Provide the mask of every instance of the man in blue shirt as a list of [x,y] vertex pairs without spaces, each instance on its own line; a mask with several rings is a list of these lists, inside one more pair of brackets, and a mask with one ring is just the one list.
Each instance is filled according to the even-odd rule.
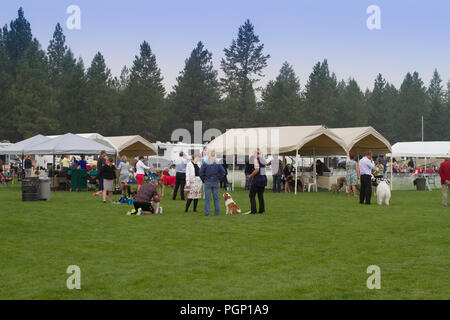
[[216,163],[215,151],[212,151],[209,156],[208,161],[201,166],[200,171],[200,177],[204,184],[205,188],[205,205],[204,212],[205,216],[209,216],[210,204],[211,193],[212,193],[214,202],[215,212],[215,216],[218,216],[220,213],[219,198],[219,182],[225,175],[225,171],[222,165]]

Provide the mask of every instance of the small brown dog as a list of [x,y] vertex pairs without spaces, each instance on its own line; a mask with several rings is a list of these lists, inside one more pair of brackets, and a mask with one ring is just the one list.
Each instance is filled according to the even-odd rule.
[[[242,213],[241,209],[239,207],[234,201],[229,193],[224,193],[223,195],[224,201],[225,199],[226,214],[242,214]],[[244,214],[248,214],[249,212],[247,213],[243,213]]]
[[331,189],[335,195],[337,193],[344,187],[344,184],[346,184],[346,177],[341,177],[337,178],[337,183],[332,185]]

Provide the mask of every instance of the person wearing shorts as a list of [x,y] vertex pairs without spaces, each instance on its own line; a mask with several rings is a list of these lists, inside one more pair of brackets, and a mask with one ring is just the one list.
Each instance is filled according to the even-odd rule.
[[143,156],[139,156],[139,160],[136,164],[136,178],[138,186],[138,192],[139,190],[143,184],[144,174],[145,176],[145,170],[150,170],[150,167],[146,166],[143,162],[144,158]]

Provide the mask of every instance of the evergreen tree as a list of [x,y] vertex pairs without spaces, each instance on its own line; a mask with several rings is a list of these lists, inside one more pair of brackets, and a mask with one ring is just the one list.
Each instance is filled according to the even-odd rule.
[[120,116],[118,113],[117,105],[118,103],[117,98],[118,98],[116,90],[114,87],[113,81],[110,70],[106,66],[104,58],[100,52],[98,52],[92,61],[91,66],[87,69],[86,98],[87,111],[86,115],[89,132],[97,132],[103,135],[109,135],[113,133],[119,125]]
[[422,116],[426,116],[429,111],[428,99],[425,87],[417,72],[412,73],[407,73],[399,91],[398,110],[392,110],[397,117],[395,127],[399,141],[421,141],[422,137]]
[[292,67],[288,62],[284,62],[275,81],[271,80],[267,85],[262,92],[262,102],[263,110],[262,112],[263,118],[260,125],[276,126],[291,125],[297,125],[302,122],[303,116],[300,93],[300,85],[299,80]]
[[67,47],[65,44],[65,37],[63,33],[62,29],[59,23],[58,23],[55,28],[52,40],[51,40],[47,50],[49,69],[49,74],[51,81],[54,86],[59,84],[59,78],[63,72],[63,61],[67,51]]
[[226,94],[226,100],[227,111],[232,118],[233,124],[237,126],[244,126],[249,125],[252,117],[252,113],[256,110],[256,99],[253,84],[263,76],[262,71],[267,65],[267,61],[271,55],[263,55],[264,44],[260,44],[260,39],[254,32],[254,27],[248,19],[244,24],[239,27],[237,39],[233,39],[230,48],[224,48],[225,58],[221,59],[221,67],[226,77],[221,79],[224,90]]
[[161,114],[163,109],[165,90],[162,83],[163,79],[160,70],[157,65],[155,56],[152,52],[149,44],[145,40],[140,47],[140,55],[135,57],[130,73],[128,86],[125,93],[125,97],[124,102],[127,104],[122,106],[124,112],[123,117],[125,120],[125,130],[130,134],[140,132],[146,139],[154,140],[159,137],[162,120]]
[[368,124],[385,136],[389,140],[392,142],[392,140],[396,135],[394,131],[394,118],[396,115],[395,105],[396,107],[396,95],[397,95],[395,87],[386,82],[382,75],[378,74],[374,84],[374,90],[368,94],[367,98]]
[[194,137],[193,127],[194,121],[203,121],[203,128],[212,128],[216,123],[220,125],[220,121],[217,121],[218,110],[220,102],[220,90],[219,83],[217,79],[217,72],[213,67],[211,52],[204,48],[203,42],[198,42],[197,46],[193,49],[190,56],[185,62],[185,66],[177,79],[177,83],[174,87],[174,90],[169,97],[170,111],[178,116],[172,118],[168,123],[167,127],[172,130],[176,128],[185,128],[190,130],[192,138]]
[[368,116],[367,113],[367,109],[365,103],[365,97],[357,83],[355,79],[350,79],[346,84],[344,81],[340,82],[338,86],[339,96],[337,104],[337,111],[335,116],[336,126],[341,127],[363,126],[367,125]]
[[15,64],[20,59],[25,52],[28,47],[32,44],[32,36],[30,24],[25,18],[23,9],[19,7],[18,14],[18,18],[10,22],[10,29],[3,33],[4,41],[5,48],[8,54],[10,60]]
[[426,140],[433,140],[437,141],[442,140],[443,128],[450,125],[446,117],[445,102],[445,93],[443,89],[442,82],[439,73],[435,68],[429,87],[427,91],[430,105],[429,113],[425,116],[425,132]]
[[334,74],[330,74],[326,58],[322,63],[318,62],[313,68],[305,87],[305,106],[308,123],[312,125],[324,125],[332,127],[336,124],[335,117],[338,91],[336,78]]

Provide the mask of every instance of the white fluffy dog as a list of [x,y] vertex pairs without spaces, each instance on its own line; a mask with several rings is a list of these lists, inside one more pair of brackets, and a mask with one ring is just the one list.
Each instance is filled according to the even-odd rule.
[[391,199],[391,194],[390,187],[388,181],[384,180],[379,180],[376,189],[375,195],[377,198],[378,205],[380,205],[384,204],[389,205],[390,197]]

